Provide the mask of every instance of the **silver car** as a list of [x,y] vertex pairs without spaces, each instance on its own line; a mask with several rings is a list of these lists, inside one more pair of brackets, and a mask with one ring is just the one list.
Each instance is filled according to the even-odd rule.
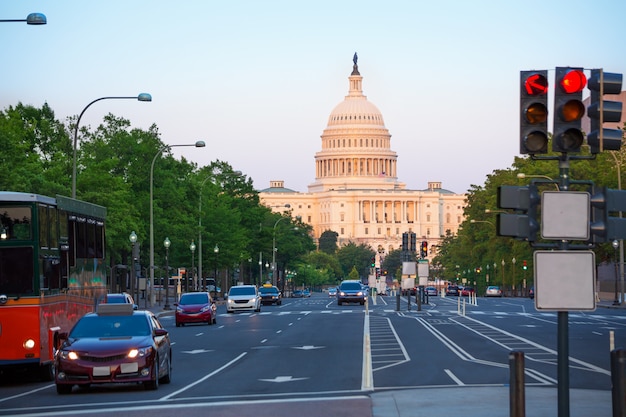
[[486,290],[485,295],[487,297],[502,297],[502,291],[499,286],[488,286]]
[[232,313],[236,311],[251,311],[260,312],[261,308],[261,298],[255,285],[240,285],[238,286],[233,286],[229,291],[227,299],[227,312]]

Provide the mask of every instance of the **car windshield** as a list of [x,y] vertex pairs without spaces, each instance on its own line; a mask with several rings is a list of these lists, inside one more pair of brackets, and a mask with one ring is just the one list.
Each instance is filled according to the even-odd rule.
[[196,293],[194,294],[186,294],[182,295],[178,304],[183,305],[208,304],[208,298],[207,294],[203,293]]
[[255,295],[255,288],[253,287],[245,287],[241,286],[239,287],[232,287],[229,294],[232,296],[245,295]]
[[350,282],[348,283],[342,283],[341,285],[341,289],[344,290],[361,290],[362,288],[361,284],[357,282]]
[[150,335],[150,327],[145,316],[141,315],[109,316],[104,316],[93,315],[86,316],[79,320],[71,332],[69,336],[73,338],[116,337],[145,336]]
[[126,298],[122,295],[111,295],[107,296],[107,303],[111,303],[109,304],[116,303],[125,303],[127,302]]
[[263,294],[276,293],[278,293],[278,291],[276,288],[272,287],[263,287],[259,289],[259,292]]

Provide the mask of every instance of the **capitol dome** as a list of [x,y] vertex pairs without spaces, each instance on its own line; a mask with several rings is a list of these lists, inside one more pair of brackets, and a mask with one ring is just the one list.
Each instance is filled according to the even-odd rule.
[[366,98],[362,90],[362,77],[359,72],[355,53],[353,69],[349,77],[349,93],[331,112],[322,135],[322,150],[316,153],[316,181],[308,187],[310,192],[318,192],[323,190],[344,189],[402,189],[405,185],[397,181],[397,155],[391,148],[391,135],[385,126],[382,114],[378,108]]

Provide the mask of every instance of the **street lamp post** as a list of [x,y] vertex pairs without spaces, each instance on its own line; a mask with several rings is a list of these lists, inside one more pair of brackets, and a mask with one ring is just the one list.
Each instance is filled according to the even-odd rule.
[[613,305],[620,305],[620,302],[618,298],[618,274],[619,276],[618,269],[618,250],[620,246],[620,242],[617,240],[613,240],[612,245],[615,251],[615,255],[614,259],[615,265],[615,283],[614,300]]
[[26,19],[0,19],[0,22],[25,22],[29,25],[43,25],[47,24],[47,19],[45,15],[41,13],[30,13],[27,17]]
[[166,250],[165,261],[166,265],[164,266],[166,271],[164,284],[165,286],[165,299],[164,310],[170,310],[169,299],[169,281],[170,277],[169,268],[169,260],[168,262],[169,249],[171,242],[167,236],[164,241],[164,246]]
[[273,227],[273,233],[272,256],[272,285],[276,286],[277,284],[277,279],[276,274],[277,276],[276,259],[276,250],[277,252],[276,243],[276,228],[279,222],[287,218],[285,217],[280,217],[275,223]]
[[169,149],[173,147],[191,146],[200,147],[204,147],[206,143],[202,141],[198,141],[193,144],[167,145],[160,148],[154,157],[151,164],[150,173],[150,277],[152,284],[154,281],[154,236],[153,201],[153,178],[154,168],[155,162],[157,158],[165,149]]
[[[196,280],[194,271],[195,257],[195,252],[196,246],[194,242],[194,240],[193,239],[190,245],[190,248],[192,255],[191,274],[194,290],[196,290]],[[187,274],[187,278],[185,288],[186,291],[189,291],[189,274]]]
[[218,273],[218,261],[219,247],[216,243],[213,250],[215,255],[215,271],[214,278],[215,282],[214,289],[214,296],[217,296]]
[[512,266],[513,272],[512,279],[511,296],[515,295],[513,293],[513,292],[515,289],[515,276],[516,272],[515,267],[516,263],[516,259],[514,256],[512,259]]
[[135,282],[136,278],[135,271],[135,245],[137,241],[137,234],[133,230],[129,236],[129,239],[131,243],[131,262],[130,269],[131,267],[130,277],[131,281],[130,283],[131,289],[131,293],[135,298]]
[[505,274],[504,272],[505,262],[503,258],[501,262],[502,270],[502,290],[504,293],[505,281]]
[[77,153],[77,145],[79,125],[81,119],[86,110],[93,104],[99,101],[107,99],[135,99],[139,101],[147,102],[151,102],[152,98],[150,94],[146,93],[142,93],[137,96],[117,96],[101,97],[94,100],[87,105],[81,112],[76,122],[74,131],[73,150],[73,161],[72,184],[72,198],[76,199],[76,187]]

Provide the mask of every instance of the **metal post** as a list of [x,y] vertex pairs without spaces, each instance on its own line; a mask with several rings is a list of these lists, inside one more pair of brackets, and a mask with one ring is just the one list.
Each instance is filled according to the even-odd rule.
[[613,417],[626,417],[626,350],[622,349],[616,349],[611,352],[611,370],[612,392],[612,399]]
[[170,309],[169,300],[169,277],[170,279],[169,268],[168,258],[169,252],[170,241],[166,236],[164,243],[164,244],[166,251],[165,259],[166,263],[166,271],[164,283],[165,287],[165,299],[164,310],[168,310]]
[[569,394],[569,345],[568,340],[569,336],[568,321],[568,311],[558,311],[557,339],[557,375],[558,385],[557,389],[558,399],[558,417],[570,417],[569,407],[570,403]]
[[520,351],[512,351],[509,353],[510,391],[510,417],[525,417],[525,392],[524,369],[525,368],[524,361],[524,353]]

